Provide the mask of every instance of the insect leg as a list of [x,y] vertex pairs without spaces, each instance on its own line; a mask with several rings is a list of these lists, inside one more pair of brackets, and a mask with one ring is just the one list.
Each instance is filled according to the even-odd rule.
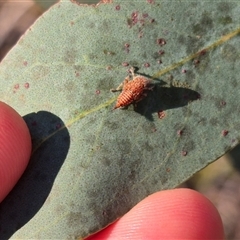
[[111,92],[114,92],[121,91],[123,87],[123,83],[122,83],[115,89],[110,89]]
[[131,72],[132,78],[134,78],[135,74],[135,68],[133,67],[132,66],[129,70],[130,74]]
[[111,93],[112,92],[122,91],[123,88],[126,83],[128,83],[129,79],[128,77],[115,89],[110,89]]

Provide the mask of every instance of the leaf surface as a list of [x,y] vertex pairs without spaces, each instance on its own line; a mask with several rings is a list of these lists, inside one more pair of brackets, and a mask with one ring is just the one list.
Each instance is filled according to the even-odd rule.
[[[123,215],[136,204],[151,193],[164,189],[174,188],[211,162],[217,159],[238,143],[240,126],[239,122],[240,102],[239,86],[240,66],[239,54],[240,44],[239,38],[240,28],[240,3],[229,1],[224,2],[174,1],[156,1],[116,1],[96,6],[79,5],[69,1],[62,1],[55,5],[38,20],[1,63],[0,70],[1,82],[0,95],[2,100],[10,105],[23,115],[31,131],[33,142],[33,152],[29,167],[13,191],[1,205],[0,228],[5,238],[19,238],[56,239],[83,238],[105,227]],[[128,75],[127,69],[130,65],[138,68],[138,73],[152,80],[155,89],[147,92],[147,96],[135,106],[131,105],[125,110],[119,109],[113,110],[118,93],[113,93],[109,90],[117,87]]]

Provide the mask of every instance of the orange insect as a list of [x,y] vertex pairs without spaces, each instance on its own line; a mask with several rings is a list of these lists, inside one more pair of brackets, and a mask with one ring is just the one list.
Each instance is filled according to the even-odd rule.
[[132,76],[132,80],[129,79],[129,76],[121,83],[117,89],[111,89],[112,92],[121,91],[122,91],[118,97],[114,109],[127,107],[129,105],[133,103],[136,103],[140,101],[145,97],[147,96],[146,91],[147,90],[152,90],[153,86],[149,86],[150,82],[150,80],[142,76],[138,75],[135,76],[134,71],[134,67],[130,69]]

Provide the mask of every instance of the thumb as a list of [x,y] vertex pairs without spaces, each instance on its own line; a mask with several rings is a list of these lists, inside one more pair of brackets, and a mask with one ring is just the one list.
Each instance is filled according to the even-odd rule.
[[31,151],[31,139],[29,131],[27,126],[25,122],[22,118],[16,111],[6,104],[0,101],[0,181],[1,185],[0,190],[0,202],[4,199],[14,186],[21,176],[27,165],[30,157]]

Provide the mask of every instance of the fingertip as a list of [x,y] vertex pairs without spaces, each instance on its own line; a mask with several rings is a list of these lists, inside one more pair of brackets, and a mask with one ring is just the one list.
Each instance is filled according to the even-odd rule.
[[188,189],[177,189],[158,192],[149,196],[139,203],[119,220],[107,228],[93,236],[89,239],[224,239],[224,235],[222,223],[219,213],[209,200],[198,192]]
[[22,174],[26,167],[28,163],[30,157],[31,151],[31,139],[29,131],[27,126],[25,122],[19,114],[12,108],[6,104],[0,101],[0,180],[1,184],[0,193],[0,203],[14,186]]

